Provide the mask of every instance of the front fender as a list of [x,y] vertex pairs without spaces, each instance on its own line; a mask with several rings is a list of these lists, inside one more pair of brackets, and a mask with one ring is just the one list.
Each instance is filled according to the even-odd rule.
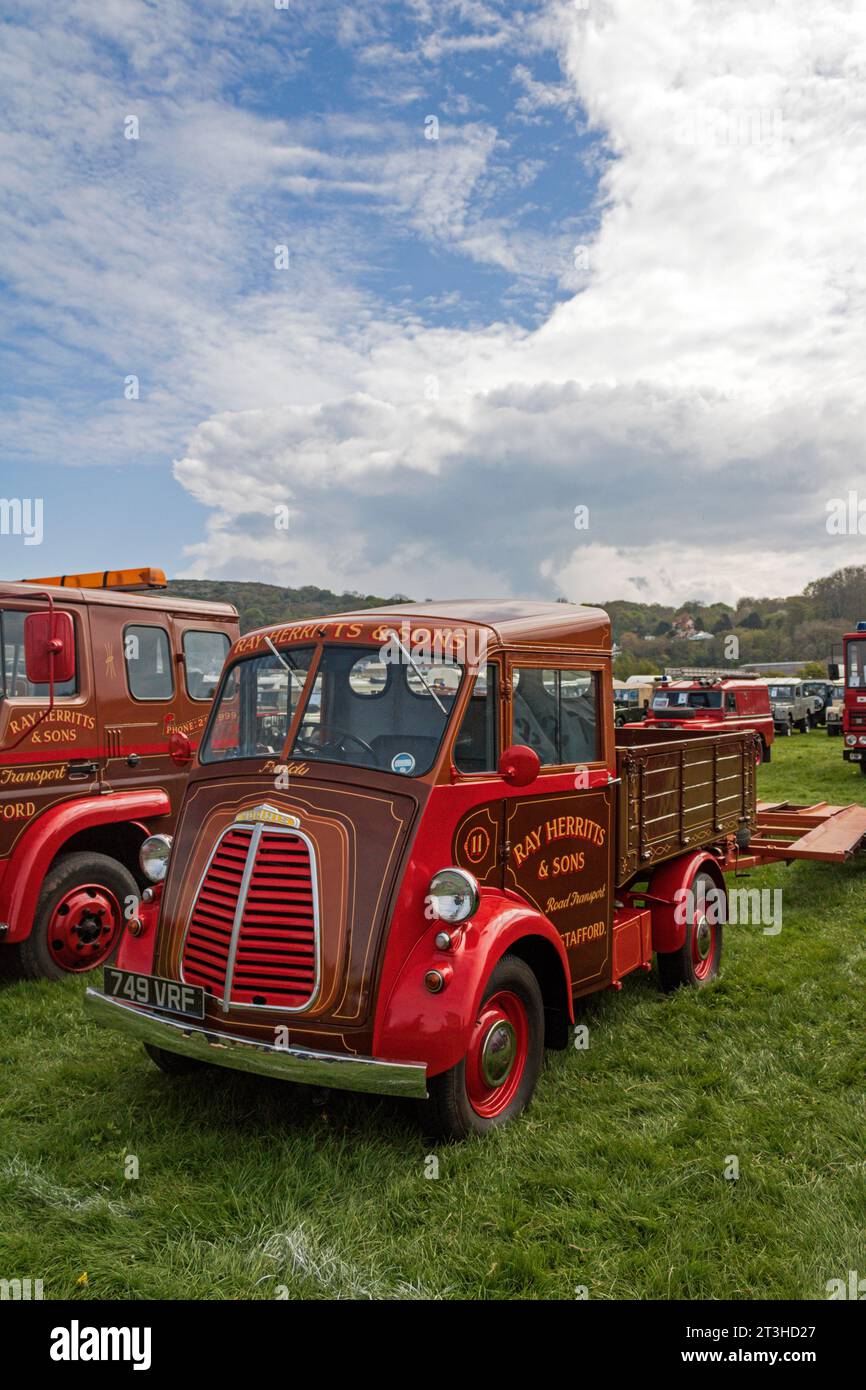
[[142,900],[139,904],[136,920],[138,924],[138,931],[135,936],[130,929],[130,923],[126,923],[122,933],[115,963],[118,968],[136,973],[153,974],[154,957],[163,886],[162,882],[152,885],[154,898],[149,902]]
[[[546,917],[522,902],[483,891],[480,909],[462,930],[453,929],[455,944],[450,951],[440,951],[435,944],[437,925],[434,921],[411,950],[387,999],[377,1006],[372,1055],[381,1059],[408,1058],[426,1063],[430,1077],[447,1070],[461,1060],[467,1051],[471,1029],[479,1010],[484,989],[496,962],[520,939],[541,938],[551,946],[560,960],[570,1021],[574,1017],[567,957],[560,937]],[[442,970],[449,982],[439,994],[430,993],[423,980],[430,969]]]
[[171,803],[165,791],[153,789],[144,791],[111,793],[64,802],[51,808],[38,818],[24,834],[9,862],[0,893],[0,920],[8,924],[9,930],[5,938],[8,942],[20,941],[30,934],[43,881],[50,865],[67,840],[80,831],[104,825],[170,815]]
[[724,877],[716,857],[705,849],[679,857],[661,866],[653,876],[648,889],[652,913],[652,948],[664,954],[680,950],[684,944],[686,932],[686,920],[677,921],[678,909],[677,892],[688,888],[697,872],[704,870],[712,877],[721,891],[725,892]]

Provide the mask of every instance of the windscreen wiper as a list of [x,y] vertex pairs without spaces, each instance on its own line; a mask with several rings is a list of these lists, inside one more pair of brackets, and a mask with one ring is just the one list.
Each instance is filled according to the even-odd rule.
[[390,633],[398,647],[411,665],[428,692],[436,702],[443,714],[447,717],[448,712],[436,693],[428,683],[423,673],[409,652],[402,643],[395,630]]

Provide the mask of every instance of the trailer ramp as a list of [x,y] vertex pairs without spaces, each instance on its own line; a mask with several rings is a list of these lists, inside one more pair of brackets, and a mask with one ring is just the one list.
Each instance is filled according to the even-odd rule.
[[844,862],[854,854],[866,848],[866,807],[860,805],[836,806],[821,802],[806,806],[785,802],[774,803],[758,802],[755,826],[746,854],[739,857],[738,867],[771,862],[791,862],[795,860],[811,860],[830,863]]

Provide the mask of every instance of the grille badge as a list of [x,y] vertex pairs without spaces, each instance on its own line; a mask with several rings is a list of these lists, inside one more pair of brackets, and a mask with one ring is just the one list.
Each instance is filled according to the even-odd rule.
[[300,819],[296,816],[281,811],[265,803],[239,812],[234,819],[236,823],[273,824],[296,829],[300,827]]

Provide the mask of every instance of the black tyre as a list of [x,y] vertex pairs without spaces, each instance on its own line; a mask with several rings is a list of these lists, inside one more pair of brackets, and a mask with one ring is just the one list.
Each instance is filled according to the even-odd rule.
[[719,910],[717,893],[724,892],[709,873],[700,869],[689,886],[694,899],[686,926],[684,943],[679,950],[668,953],[657,952],[657,967],[662,990],[671,992],[682,986],[704,987],[718,976],[722,949],[722,920],[726,914]]
[[184,1056],[148,1043],[143,1043],[144,1050],[157,1067],[167,1075],[181,1075],[208,1068],[208,1064],[197,1059]]
[[535,974],[521,958],[506,954],[491,972],[465,1058],[448,1071],[432,1078],[428,1083],[429,1099],[422,1103],[422,1118],[426,1131],[436,1136],[455,1141],[482,1134],[513,1119],[527,1108],[535,1090],[543,1056],[544,1010],[542,995]]
[[84,974],[112,960],[120,943],[128,900],[140,898],[140,891],[134,877],[121,863],[106,855],[87,852],[76,852],[62,856],[50,869],[42,885],[30,936],[13,948],[18,972],[27,978],[59,979],[69,974]]

